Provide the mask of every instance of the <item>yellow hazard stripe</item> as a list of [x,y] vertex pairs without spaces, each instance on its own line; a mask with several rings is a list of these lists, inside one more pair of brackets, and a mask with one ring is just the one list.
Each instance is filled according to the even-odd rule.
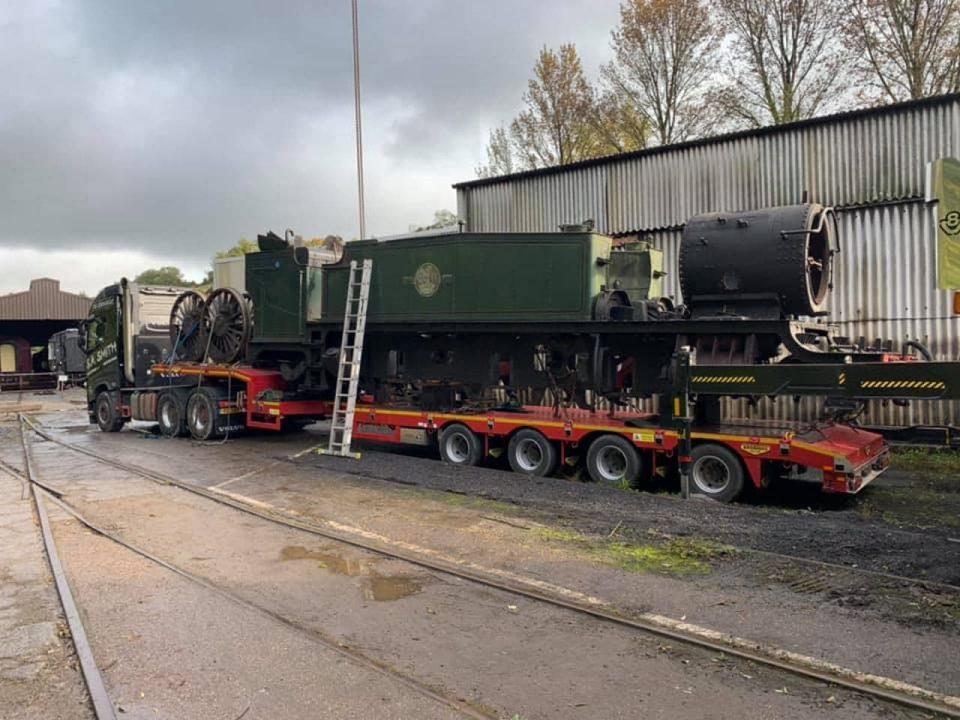
[[860,387],[864,389],[913,389],[936,390],[943,390],[947,388],[945,382],[941,381],[899,380],[869,380],[860,382]]
[[730,384],[737,383],[756,383],[756,378],[752,376],[692,376],[692,381],[696,383],[726,383]]

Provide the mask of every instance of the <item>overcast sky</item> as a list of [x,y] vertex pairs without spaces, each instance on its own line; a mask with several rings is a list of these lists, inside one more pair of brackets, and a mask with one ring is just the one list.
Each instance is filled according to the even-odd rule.
[[[350,0],[0,0],[0,63],[4,69],[0,103],[0,293],[24,289],[32,276],[60,277],[64,289],[91,293],[124,275],[131,277],[146,267],[173,263],[198,279],[215,251],[268,229],[292,228],[307,238],[330,233],[357,236]],[[515,115],[540,46],[576,42],[591,77],[608,57],[609,32],[618,19],[618,0],[359,0],[368,235],[393,234],[431,220],[435,209],[457,210],[452,183],[472,178],[483,154],[489,128]]]

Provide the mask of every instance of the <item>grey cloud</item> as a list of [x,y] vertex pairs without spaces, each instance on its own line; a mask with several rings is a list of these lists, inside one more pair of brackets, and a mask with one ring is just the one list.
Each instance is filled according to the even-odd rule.
[[[291,225],[307,232],[354,233],[352,82],[349,2],[214,0],[78,0],[64,3],[24,3],[0,14],[0,63],[11,70],[0,103],[0,214],[0,247],[89,248],[162,248],[164,255],[196,259],[265,228]],[[616,17],[616,0],[600,4],[573,0],[464,2],[360,0],[367,152],[384,153],[376,167],[389,169],[402,202],[395,197],[380,216],[373,198],[368,224],[396,231],[433,214],[419,188],[427,166],[441,185],[472,176],[473,165],[452,164],[450,156],[483,158],[476,137],[513,114],[540,45],[577,41],[589,70],[603,59],[609,30]]]

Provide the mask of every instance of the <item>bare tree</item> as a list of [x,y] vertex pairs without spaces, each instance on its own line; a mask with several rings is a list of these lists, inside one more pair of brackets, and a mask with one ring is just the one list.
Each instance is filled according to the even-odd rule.
[[595,140],[589,124],[593,107],[593,92],[584,74],[581,61],[573,43],[561,45],[558,52],[544,46],[534,68],[534,76],[528,83],[528,88],[523,97],[526,107],[511,124],[510,131],[523,165],[530,168],[568,164],[591,156]]
[[861,92],[862,99],[895,102],[957,91],[960,87],[960,4],[955,0],[849,0],[842,29],[845,40],[851,51],[853,65],[867,87]]
[[662,144],[685,140],[699,133],[703,128],[706,105],[701,102],[703,91],[712,73],[717,38],[706,6],[699,0],[628,0],[620,7],[620,25],[613,31],[611,44],[615,54],[615,60],[602,68],[602,77],[609,91],[621,98],[621,105],[634,107],[644,116],[655,140]]
[[836,38],[836,20],[840,6],[839,0],[714,0],[722,29],[728,34],[731,60],[729,72],[732,82],[711,94],[711,99],[730,116],[753,127],[791,122],[814,116],[843,91],[843,77],[838,73],[841,63],[841,49]]
[[492,130],[486,150],[487,158],[487,163],[479,165],[476,169],[477,176],[482,178],[512,174],[516,169],[514,154],[513,142],[505,127],[501,126]]

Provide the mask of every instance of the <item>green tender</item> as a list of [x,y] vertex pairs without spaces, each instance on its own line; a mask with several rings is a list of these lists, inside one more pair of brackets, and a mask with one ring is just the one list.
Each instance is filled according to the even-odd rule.
[[612,252],[612,238],[594,233],[494,234],[453,233],[384,241],[368,240],[347,243],[342,260],[335,265],[315,264],[307,247],[246,255],[246,286],[255,307],[254,342],[298,342],[309,324],[342,322],[350,261],[374,260],[367,317],[370,324],[504,322],[576,322],[593,320],[596,298],[605,290],[621,289],[635,302],[661,296],[662,253],[643,243]]

